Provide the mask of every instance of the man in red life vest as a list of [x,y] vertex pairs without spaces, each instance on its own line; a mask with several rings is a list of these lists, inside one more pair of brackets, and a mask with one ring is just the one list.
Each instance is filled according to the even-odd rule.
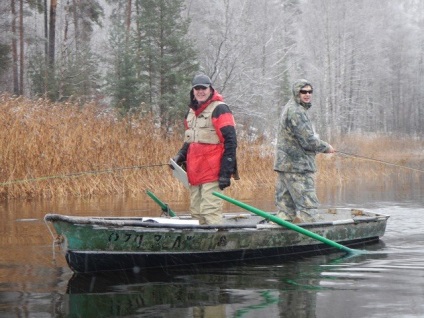
[[201,74],[194,77],[192,81],[192,88],[190,92],[190,104],[184,120],[185,130],[184,144],[178,153],[173,159],[179,165],[186,161],[186,165],[190,194],[190,212],[194,218],[199,220],[199,224],[220,224],[222,217],[222,209],[223,201],[211,193],[215,191],[220,192],[231,184],[231,177],[238,179],[236,160],[236,154],[237,142],[234,118],[230,109],[224,102],[222,97],[212,86],[212,82],[208,76]]

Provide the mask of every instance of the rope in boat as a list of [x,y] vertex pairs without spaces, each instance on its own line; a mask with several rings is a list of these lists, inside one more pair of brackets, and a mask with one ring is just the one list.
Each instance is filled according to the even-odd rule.
[[14,180],[9,181],[1,183],[0,182],[0,186],[6,186],[15,184],[22,183],[32,182],[45,180],[62,178],[77,177],[85,175],[100,174],[107,173],[111,173],[117,171],[136,169],[143,169],[153,167],[168,166],[168,164],[152,164],[150,165],[137,166],[127,167],[123,167],[92,171],[88,171],[73,173],[62,175],[49,176],[45,176],[34,178]]
[[385,161],[377,159],[367,157],[358,155],[357,154],[353,154],[340,151],[336,151],[336,153],[337,153],[350,157],[358,158],[371,161],[378,162],[384,164],[398,167],[424,173],[424,170],[410,167],[409,166],[401,165]]

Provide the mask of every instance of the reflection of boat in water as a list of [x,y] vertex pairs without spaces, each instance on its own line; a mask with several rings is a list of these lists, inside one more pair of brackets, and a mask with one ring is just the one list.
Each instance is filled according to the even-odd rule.
[[[76,274],[69,280],[67,294],[63,297],[66,304],[66,310],[65,314],[71,317],[163,317],[209,317],[214,318],[235,317],[237,311],[254,312],[265,317],[267,312],[278,312],[278,290],[261,290],[259,286],[265,283],[263,276],[251,276],[251,272],[239,272],[239,269],[235,268],[225,272],[217,271],[174,271],[165,273],[161,271],[138,274],[127,272],[116,272],[94,276],[83,274]],[[246,288],[248,284],[251,288]]]
[[130,315],[144,315],[150,313],[151,317],[158,317],[157,314],[178,310],[182,314],[177,316],[186,317],[189,311],[200,303],[202,306],[218,308],[222,304],[228,303],[219,287],[203,285],[197,286],[183,280],[174,280],[159,270],[158,274],[150,273],[141,275],[122,272],[116,272],[111,274],[91,276],[76,274],[69,280],[66,298],[68,298],[68,314],[72,317],[118,317]]
[[386,253],[380,252],[385,246],[384,241],[380,240],[366,245],[367,253],[352,255],[340,254],[325,254],[307,257],[301,259],[295,258],[289,259],[285,262],[276,263],[275,260],[261,259],[243,265],[225,266],[213,268],[207,267],[167,268],[157,268],[138,273],[131,271],[124,271],[102,272],[90,274],[74,273],[68,283],[67,294],[102,294],[128,292],[143,290],[149,285],[155,286],[159,289],[171,285],[170,294],[174,294],[175,286],[188,285],[194,288],[197,281],[209,286],[216,285],[221,289],[235,289],[266,288],[271,285],[267,278],[271,271],[275,273],[277,278],[289,277],[293,280],[292,274],[302,272],[302,267],[311,267],[323,265],[329,267],[333,265],[338,268],[339,263],[352,265],[359,264],[366,260],[375,260],[386,258]]
[[[77,217],[54,214],[47,214],[44,219],[52,223],[65,252],[67,261],[72,271],[82,273],[130,269],[141,271],[153,268],[165,268],[195,266],[216,266],[220,263],[245,262],[272,257],[295,257],[310,253],[317,254],[334,252],[334,249],[298,232],[273,224],[261,223],[264,219],[259,216],[248,213],[231,213],[223,215],[223,222],[219,225],[199,225],[187,215],[178,218],[152,217],[129,218],[125,217]],[[378,241],[385,231],[388,216],[355,209],[326,209],[319,213],[325,217],[323,222],[298,224],[304,229],[315,233],[330,240],[351,246]]]
[[[122,271],[108,273],[84,274],[74,274],[68,283],[67,293],[64,297],[66,313],[70,317],[187,317],[196,317],[195,313],[201,310],[204,314],[197,317],[211,317],[215,318],[244,316],[249,317],[280,317],[290,312],[295,316],[313,316],[316,305],[316,293],[325,291],[321,281],[327,278],[322,276],[323,271],[328,275],[332,265],[338,270],[342,264],[361,264],[365,258],[369,260],[385,257],[384,253],[373,254],[356,255],[350,259],[334,254],[322,255],[270,265],[265,262],[261,264],[216,268],[196,268],[164,270],[159,269],[137,273]],[[367,245],[367,250],[380,250],[383,246],[383,242]]]

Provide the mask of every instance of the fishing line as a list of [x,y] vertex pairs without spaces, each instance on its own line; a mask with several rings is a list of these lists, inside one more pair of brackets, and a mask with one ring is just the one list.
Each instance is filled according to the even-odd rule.
[[10,181],[2,183],[0,183],[0,186],[6,186],[14,184],[46,180],[62,178],[77,177],[85,175],[112,173],[116,171],[130,170],[135,169],[143,169],[153,167],[168,166],[168,164],[153,164],[151,165],[124,167],[114,168],[102,170],[91,171],[87,171],[74,173],[62,175],[50,176],[44,176],[35,178],[15,180]]
[[377,159],[367,157],[354,154],[352,154],[340,151],[337,151],[335,152],[346,156],[358,158],[381,163],[388,165],[394,166],[411,170],[424,173],[424,170],[410,167],[408,166],[401,165]]

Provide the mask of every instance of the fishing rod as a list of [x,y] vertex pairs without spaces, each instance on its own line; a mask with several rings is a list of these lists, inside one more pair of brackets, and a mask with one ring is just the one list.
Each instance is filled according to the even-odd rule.
[[377,159],[367,157],[358,155],[357,154],[353,154],[340,151],[336,151],[336,153],[351,157],[363,159],[371,161],[378,162],[384,164],[398,167],[411,170],[413,171],[422,172],[424,173],[424,170],[410,167],[409,166],[401,165],[385,161]]
[[7,181],[9,182],[0,183],[0,186],[6,186],[14,184],[46,180],[62,178],[77,177],[85,175],[100,174],[107,173],[111,173],[117,171],[129,170],[136,169],[143,169],[152,167],[169,166],[169,164],[152,164],[150,165],[137,166],[125,167],[121,167],[102,170],[77,172],[69,174],[61,175],[49,176],[45,176],[34,178],[15,180]]

